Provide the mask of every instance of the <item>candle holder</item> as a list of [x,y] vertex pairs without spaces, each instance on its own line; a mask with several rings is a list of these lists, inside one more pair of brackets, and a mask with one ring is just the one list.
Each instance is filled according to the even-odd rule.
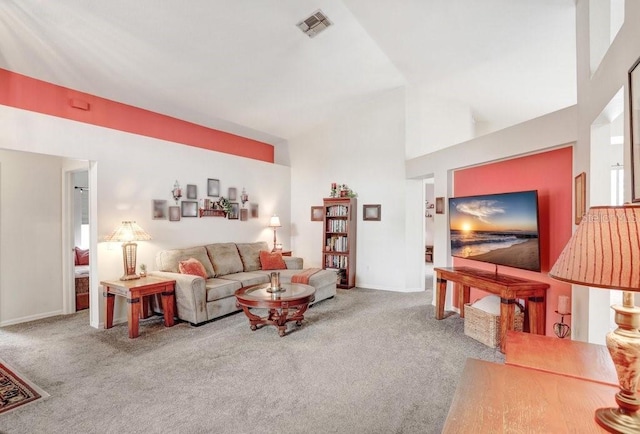
[[561,313],[556,310],[555,312],[561,316],[561,319],[559,323],[557,322],[553,325],[554,333],[560,338],[564,338],[570,335],[571,331],[570,327],[569,325],[564,323],[564,316],[566,315],[570,315],[572,314],[568,312],[566,313]]

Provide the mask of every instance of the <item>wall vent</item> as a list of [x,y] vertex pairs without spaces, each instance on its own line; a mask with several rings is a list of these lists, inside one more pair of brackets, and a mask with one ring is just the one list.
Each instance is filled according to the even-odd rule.
[[297,24],[297,27],[301,29],[301,31],[310,37],[315,37],[319,33],[328,27],[333,24],[326,16],[321,10],[318,10],[310,16]]

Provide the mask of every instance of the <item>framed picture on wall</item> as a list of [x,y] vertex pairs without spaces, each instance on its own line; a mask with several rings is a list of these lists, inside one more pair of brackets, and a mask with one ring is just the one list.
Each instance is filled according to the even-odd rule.
[[197,199],[197,185],[191,184],[187,184],[187,199]]
[[312,206],[311,209],[311,221],[323,221],[324,217],[324,207],[322,206]]
[[154,220],[166,220],[167,218],[167,201],[165,200],[153,200],[153,211],[152,216]]
[[259,205],[256,203],[251,203],[250,206],[250,214],[251,218],[259,218]]
[[435,213],[438,214],[444,214],[445,210],[445,198],[443,197],[436,197],[435,202]]
[[381,204],[364,204],[363,207],[363,221],[381,221]]
[[231,207],[231,210],[228,215],[228,219],[238,219],[239,217],[239,203],[235,202],[231,202],[233,203],[230,203]]
[[220,181],[217,179],[208,179],[207,182],[207,196],[212,197],[219,197],[220,195]]
[[234,187],[230,187],[228,190],[228,198],[230,201],[234,201],[237,200],[237,189]]
[[169,209],[169,221],[180,221],[181,215],[181,208],[178,206],[170,206]]
[[241,208],[240,211],[240,220],[243,221],[247,221],[249,217],[249,210],[245,208]]
[[198,213],[197,205],[198,205],[197,201],[182,201],[181,204],[181,213],[182,217],[197,217]]

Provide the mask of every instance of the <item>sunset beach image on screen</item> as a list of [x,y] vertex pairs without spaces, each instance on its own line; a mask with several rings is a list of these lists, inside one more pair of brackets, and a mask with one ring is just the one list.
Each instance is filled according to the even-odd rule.
[[482,195],[452,198],[449,199],[449,220],[451,251],[452,256],[535,271],[540,271],[540,257],[538,219],[538,201],[537,190],[520,192]]

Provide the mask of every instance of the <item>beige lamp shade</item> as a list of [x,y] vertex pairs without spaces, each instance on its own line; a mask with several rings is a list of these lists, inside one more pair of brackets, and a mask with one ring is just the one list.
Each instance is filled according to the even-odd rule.
[[592,207],[584,217],[549,273],[552,278],[570,283],[587,286],[630,291],[640,291],[640,207],[632,206],[621,206],[619,207]]
[[105,237],[105,241],[120,242],[140,241],[144,241],[151,240],[151,236],[147,233],[134,221],[123,221],[109,236]]
[[120,280],[132,280],[140,278],[136,273],[136,267],[137,245],[134,241],[142,241],[151,240],[151,236],[144,231],[135,221],[123,221],[109,236],[105,237],[105,241],[116,242],[123,242],[122,246],[123,254],[123,264],[124,272]]
[[270,227],[276,228],[277,227],[281,227],[281,223],[279,217],[280,216],[274,215],[270,218],[269,228]]

